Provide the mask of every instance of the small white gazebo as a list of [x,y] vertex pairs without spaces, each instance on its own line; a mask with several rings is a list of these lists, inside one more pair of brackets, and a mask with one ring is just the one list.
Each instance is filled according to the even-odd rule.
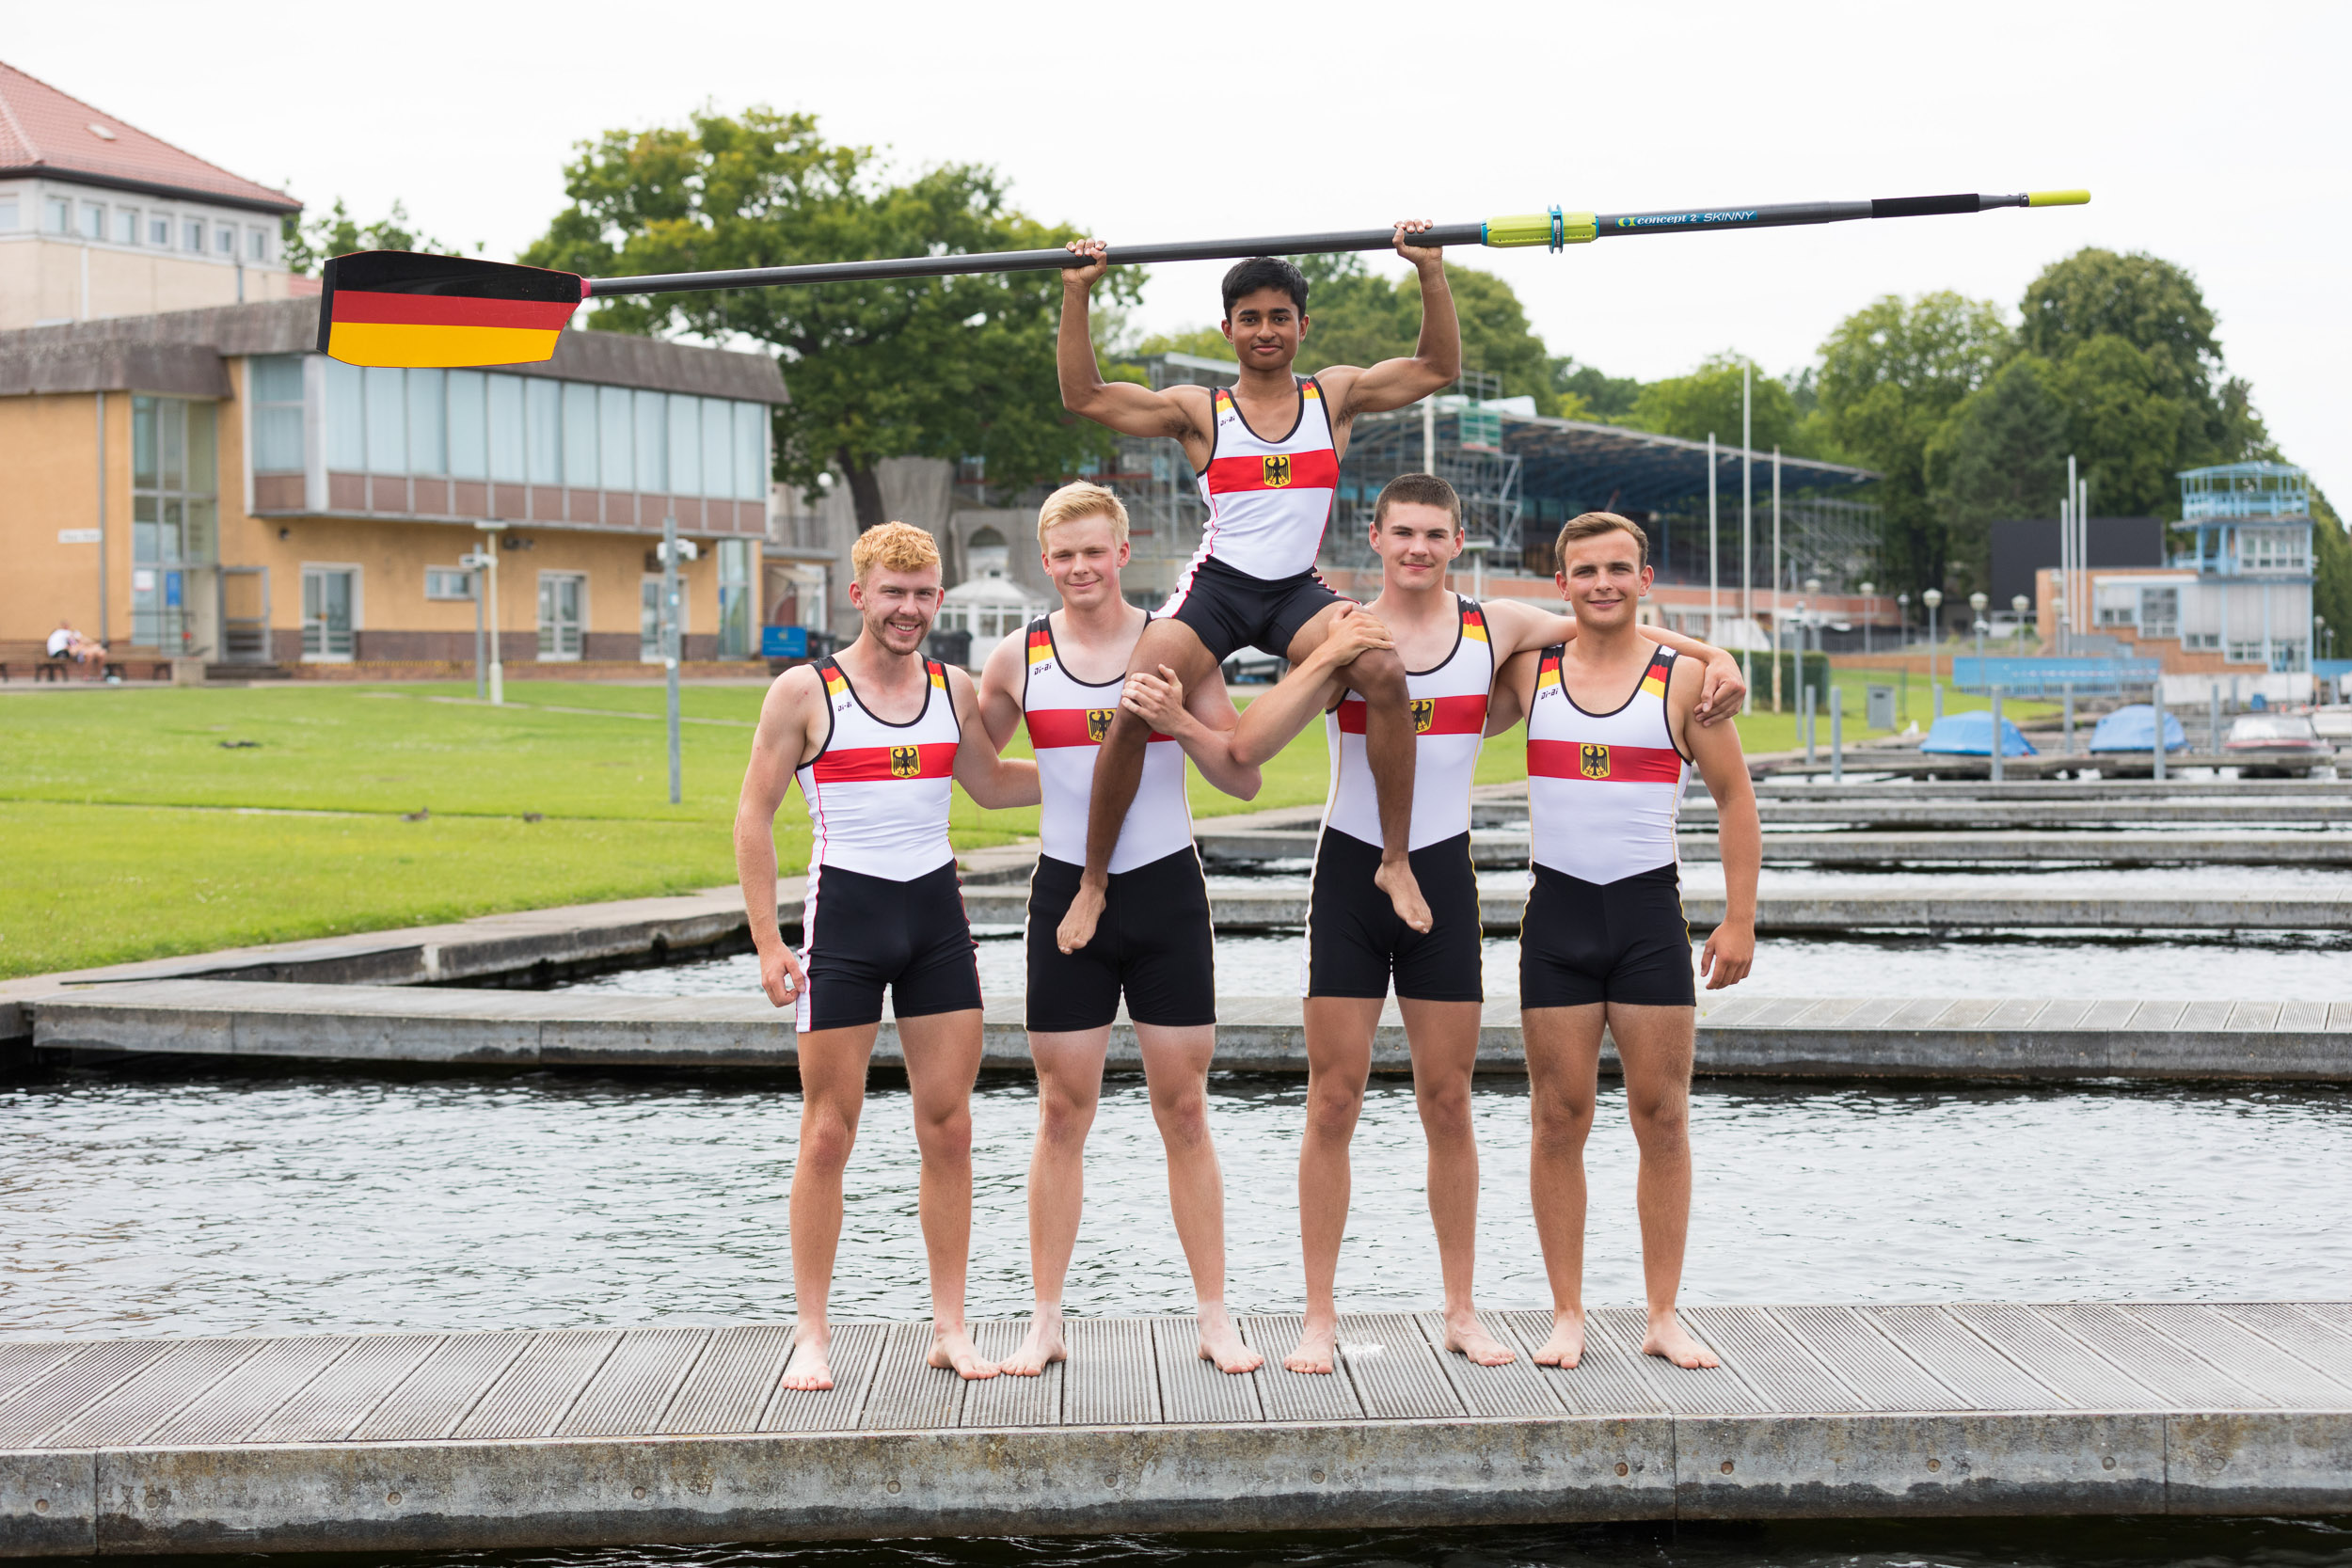
[[1048,610],[1047,603],[1009,576],[1009,549],[1003,534],[992,527],[982,526],[966,538],[964,554],[971,572],[965,580],[947,590],[934,626],[939,630],[966,630],[974,636],[970,658],[977,665],[1003,636],[1016,632],[1029,620]]

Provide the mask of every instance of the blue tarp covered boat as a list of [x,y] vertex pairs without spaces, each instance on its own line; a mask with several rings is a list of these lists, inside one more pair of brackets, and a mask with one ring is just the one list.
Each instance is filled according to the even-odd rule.
[[[2097,723],[2088,748],[2090,752],[2152,752],[2154,743],[2153,707],[2148,704],[2129,705],[2102,717]],[[2187,747],[2185,730],[2179,720],[2169,712],[2164,717],[2165,749],[2169,752]]]
[[[1962,755],[1991,756],[1993,736],[1992,717],[1986,710],[1949,714],[1936,720],[1921,746],[1922,752]],[[2036,749],[2026,741],[2014,722],[2003,719],[2003,756],[2038,755]]]

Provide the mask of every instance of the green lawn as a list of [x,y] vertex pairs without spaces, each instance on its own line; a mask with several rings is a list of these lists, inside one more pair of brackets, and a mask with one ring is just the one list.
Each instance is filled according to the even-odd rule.
[[[1932,698],[1924,675],[1914,673],[1907,680],[1899,671],[1835,669],[1832,679],[1842,694],[1845,738],[1851,745],[1898,733],[1908,723],[1915,723],[1923,734],[1932,723]],[[1804,744],[1794,710],[1794,689],[1784,689],[1782,713],[1772,713],[1768,665],[1758,660],[1756,691],[1752,692],[1748,711],[1738,721],[1744,751],[1754,753],[1796,750]],[[1867,728],[1867,687],[1875,684],[1895,686],[1898,698],[1898,724],[1893,730]],[[2004,720],[2020,724],[2059,713],[2059,704],[2006,699],[2003,705]],[[1984,709],[1991,705],[1987,697],[1959,692],[1946,681],[1943,691],[1945,713]],[[1818,752],[1825,759],[1830,742],[1829,712],[1825,703],[1815,723]]]

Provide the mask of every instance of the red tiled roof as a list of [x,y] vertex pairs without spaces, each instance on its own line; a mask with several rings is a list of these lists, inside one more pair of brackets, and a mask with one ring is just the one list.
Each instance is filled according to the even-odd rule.
[[0,176],[53,174],[128,189],[209,198],[271,212],[299,212],[301,203],[283,192],[246,180],[141,131],[0,61]]

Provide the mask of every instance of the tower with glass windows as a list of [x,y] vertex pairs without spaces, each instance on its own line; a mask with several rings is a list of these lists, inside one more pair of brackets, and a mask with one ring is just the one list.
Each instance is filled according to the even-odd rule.
[[2176,555],[2172,565],[2196,571],[2194,590],[2180,607],[2180,635],[2185,650],[2218,651],[2230,663],[2251,663],[2272,672],[2297,672],[2310,669],[2312,600],[2312,529],[2308,478],[2299,467],[2270,462],[2243,462],[2182,471],[2183,529],[2191,534],[2191,548]]

